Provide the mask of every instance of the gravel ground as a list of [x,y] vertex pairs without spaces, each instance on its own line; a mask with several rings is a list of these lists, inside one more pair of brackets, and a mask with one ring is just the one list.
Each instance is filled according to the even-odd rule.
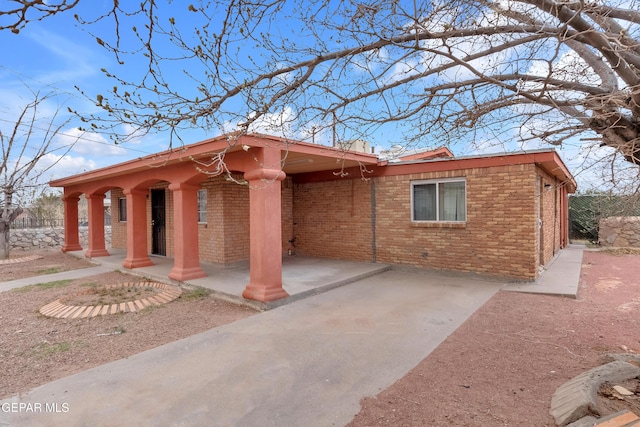
[[[376,396],[362,400],[362,410],[351,423],[351,427],[385,425],[408,426],[554,426],[555,422],[549,414],[551,396],[560,385],[584,371],[604,363],[608,353],[640,352],[640,255],[588,251],[584,253],[578,299],[508,292],[499,292],[473,315],[433,352],[403,378]],[[637,406],[610,400],[604,412],[612,413],[621,408],[628,408],[640,415]]]
[[[130,356],[145,350],[189,336],[255,314],[253,310],[222,301],[203,293],[185,290],[180,298],[166,305],[151,307],[139,312],[100,316],[88,319],[60,319],[44,317],[38,313],[39,308],[59,298],[89,289],[95,286],[125,282],[140,282],[141,278],[117,272],[102,274],[71,281],[51,282],[47,280],[47,274],[90,266],[89,262],[55,251],[38,252],[44,257],[38,260],[0,266],[0,280],[4,281],[36,275],[42,276],[41,284],[0,293],[0,391],[0,399],[20,393],[47,382],[105,363]],[[33,254],[14,252],[12,258]]]

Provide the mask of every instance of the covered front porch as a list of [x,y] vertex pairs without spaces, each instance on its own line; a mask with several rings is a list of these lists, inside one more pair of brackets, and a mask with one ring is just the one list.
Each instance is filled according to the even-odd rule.
[[[174,284],[198,286],[211,290],[218,297],[237,303],[243,304],[261,310],[270,309],[378,274],[389,269],[390,265],[301,256],[282,256],[282,286],[289,296],[272,302],[262,302],[243,298],[243,292],[250,277],[250,268],[249,261],[238,262],[231,265],[223,265],[201,262],[200,266],[206,274],[206,277],[192,279],[181,282],[172,281],[167,277],[174,264],[174,258],[151,255],[152,265],[123,270],[122,266],[126,257],[126,250],[110,247],[108,256],[93,258],[92,262],[130,273],[166,283],[170,281]],[[80,258],[86,257],[84,251],[67,252]]]
[[[233,266],[238,259],[245,259],[249,274],[230,275],[244,282],[239,293],[244,298],[267,304],[290,296],[282,269],[282,257],[287,254],[286,242],[294,243],[291,196],[283,201],[282,193],[286,178],[297,174],[377,165],[377,157],[369,154],[351,152],[329,147],[318,146],[259,135],[242,135],[230,137],[221,137],[74,176],[52,181],[51,186],[64,188],[65,241],[62,251],[76,252],[94,260],[111,258],[115,252],[106,248],[104,233],[104,198],[108,191],[118,191],[118,222],[120,242],[125,257],[117,257],[120,266],[145,274],[149,268],[162,272],[160,280],[199,284],[198,280],[217,275],[224,277],[234,270],[208,272],[204,264],[211,261]],[[246,189],[246,194],[220,187],[212,188],[217,198],[210,201],[218,209],[205,221],[200,221],[199,192],[212,176],[232,182],[234,187]],[[78,201],[82,195],[88,200],[88,243],[86,249],[80,245],[78,229]],[[163,250],[157,251],[154,246],[156,229],[160,229]],[[163,193],[161,203],[154,198],[155,193]],[[283,217],[283,204],[289,208]],[[150,253],[168,255],[167,259]]]

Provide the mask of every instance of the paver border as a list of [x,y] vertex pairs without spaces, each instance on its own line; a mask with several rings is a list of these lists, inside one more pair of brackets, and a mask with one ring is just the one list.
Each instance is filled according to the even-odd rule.
[[145,298],[113,304],[73,306],[63,304],[64,297],[47,304],[38,310],[41,314],[47,317],[71,319],[85,318],[122,313],[138,312],[152,305],[161,305],[166,304],[178,298],[182,294],[182,289],[178,287],[157,282],[127,282],[102,286],[101,288],[108,289],[112,289],[128,287],[152,287],[161,290],[161,292],[153,296]]
[[8,265],[36,260],[44,258],[40,255],[29,255],[31,256],[27,256],[18,258],[12,258],[4,260],[0,260],[0,265]]

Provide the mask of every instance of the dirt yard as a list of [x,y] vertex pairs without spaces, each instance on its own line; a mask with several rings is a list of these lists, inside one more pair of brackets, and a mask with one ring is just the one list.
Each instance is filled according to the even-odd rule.
[[[403,378],[377,396],[362,400],[362,409],[349,426],[554,426],[554,421],[548,412],[551,396],[558,386],[580,373],[603,363],[608,353],[640,352],[640,254],[613,254],[587,251],[584,255],[578,300],[553,296],[499,292],[481,308],[431,354]],[[201,294],[185,292],[181,298],[163,306],[140,312],[70,320],[46,318],[37,312],[41,306],[72,291],[99,284],[141,280],[115,272],[64,283],[53,283],[0,293],[0,398],[26,391],[45,382],[114,360],[254,314],[251,310],[229,304]],[[23,265],[0,266],[0,281],[37,274],[42,275],[42,283],[48,283],[46,273],[88,266],[85,261],[49,251],[42,259]],[[608,411],[615,411],[621,402],[615,403]]]
[[[403,378],[377,396],[362,400],[362,410],[351,423],[350,427],[386,425],[403,426],[554,426],[555,422],[549,414],[551,396],[560,385],[584,371],[604,363],[607,353],[640,352],[640,256],[586,251],[584,255],[579,292],[577,300],[553,296],[500,292],[494,296],[432,353]],[[608,410],[611,414],[619,408],[627,407],[640,415],[637,407],[612,401]]]
[[[253,310],[219,300],[203,292],[184,290],[180,298],[165,305],[149,307],[139,312],[100,316],[84,319],[60,319],[44,317],[38,311],[42,306],[66,295],[86,295],[86,291],[100,285],[127,282],[140,282],[141,278],[116,272],[93,276],[71,281],[49,281],[48,274],[90,266],[89,262],[54,251],[37,253],[44,257],[37,260],[0,266],[0,282],[38,275],[41,279],[40,284],[0,293],[0,393],[0,398],[24,392],[38,385],[99,365],[122,358],[255,314]],[[34,254],[15,251],[11,258]]]

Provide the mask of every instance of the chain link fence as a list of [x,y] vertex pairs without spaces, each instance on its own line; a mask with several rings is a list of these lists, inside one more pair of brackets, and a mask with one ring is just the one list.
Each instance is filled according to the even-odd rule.
[[575,240],[587,240],[594,243],[598,241],[598,226],[600,219],[615,216],[640,216],[640,195],[623,196],[615,195],[573,195],[569,197],[569,207],[570,239]]

